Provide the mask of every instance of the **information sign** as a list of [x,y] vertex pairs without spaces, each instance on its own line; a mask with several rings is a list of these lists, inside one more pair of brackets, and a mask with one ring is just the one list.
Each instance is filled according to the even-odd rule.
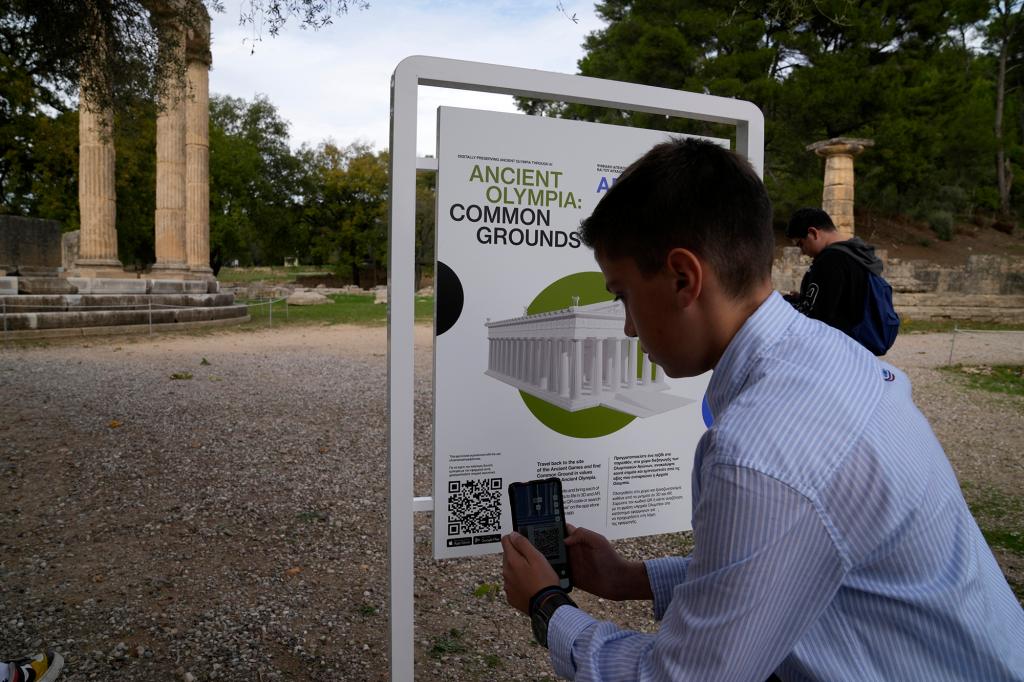
[[702,401],[710,374],[688,379],[668,379],[647,357],[636,339],[624,336],[624,309],[607,291],[591,251],[580,243],[576,229],[626,166],[669,135],[663,132],[566,120],[441,107],[438,126],[437,252],[435,368],[434,557],[446,558],[498,552],[500,535],[511,531],[507,484],[555,476],[562,480],[567,520],[615,539],[689,529],[691,508],[690,476],[694,447],[706,427]]

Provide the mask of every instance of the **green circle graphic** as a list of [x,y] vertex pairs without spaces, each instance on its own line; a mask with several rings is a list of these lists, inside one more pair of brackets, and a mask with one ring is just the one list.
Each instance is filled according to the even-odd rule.
[[[634,416],[601,406],[570,412],[520,390],[520,395],[528,409],[540,422],[557,433],[574,438],[596,438],[614,433],[634,420]],[[600,272],[579,272],[564,277],[552,283],[539,293],[527,308],[527,314],[535,314],[565,309],[574,304],[574,298],[578,298],[577,305],[585,305],[612,300],[613,296],[606,290],[604,278]]]

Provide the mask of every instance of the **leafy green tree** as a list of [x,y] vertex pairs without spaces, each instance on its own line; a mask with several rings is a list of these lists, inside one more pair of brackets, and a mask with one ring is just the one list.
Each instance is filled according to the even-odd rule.
[[156,128],[157,108],[152,102],[137,100],[131,107],[115,116],[113,130],[116,159],[115,165],[116,219],[119,258],[124,265],[140,270],[155,261],[156,155]]
[[321,262],[334,264],[337,273],[360,286],[368,284],[363,278],[366,272],[376,284],[386,270],[387,250],[387,206],[389,189],[387,152],[374,152],[369,146],[357,143],[344,148],[328,141],[313,149],[306,147],[300,153],[308,170],[309,185],[313,190],[307,197],[303,222],[308,226],[313,256]]
[[[82,81],[100,104],[114,111],[139,97],[155,101],[171,79],[183,77],[184,65],[173,52],[160,49],[161,32],[170,24],[192,32],[204,33],[209,10],[224,12],[223,0],[185,0],[181,2],[146,0],[0,0],[0,52],[29,76],[37,90],[46,92],[46,99],[74,98]],[[254,38],[260,38],[263,30],[275,37],[290,20],[305,28],[321,28],[350,9],[365,9],[369,4],[364,0],[251,0],[241,4],[239,21],[253,27]]]
[[435,252],[436,192],[436,172],[417,172],[416,189],[415,269],[415,280],[417,288],[422,281],[423,269],[426,268],[432,272],[434,265]]
[[996,62],[994,131],[996,146],[995,165],[1000,211],[1004,216],[1010,213],[1010,194],[1013,175],[1010,158],[1007,153],[1008,143],[1004,128],[1004,120],[1006,109],[1009,71],[1020,64],[1020,41],[1016,39],[1024,27],[1024,3],[1019,0],[996,0],[991,3],[989,20],[986,27],[986,37],[988,45],[994,54]]
[[304,186],[302,165],[288,147],[288,123],[281,118],[273,104],[264,96],[258,96],[251,102],[227,96],[213,96],[210,102],[210,221],[211,257],[216,265],[236,259],[247,265],[261,265],[281,262],[285,256],[295,255],[307,247],[300,226]]
[[[977,54],[977,41],[969,38],[986,11],[978,0],[912,0],[852,2],[848,0],[735,2],[724,0],[603,0],[596,10],[607,26],[587,36],[578,70],[584,75],[752,100],[766,114],[766,181],[774,198],[780,222],[798,205],[818,203],[821,195],[821,161],[805,150],[807,143],[839,136],[875,138],[877,144],[859,163],[858,198],[883,209],[924,215],[937,210],[965,213],[991,204],[987,186],[995,180],[991,162],[996,146],[991,131],[993,87],[984,55]],[[528,112],[683,132],[729,136],[731,129],[636,112],[607,111],[592,107],[520,100],[519,107]]]

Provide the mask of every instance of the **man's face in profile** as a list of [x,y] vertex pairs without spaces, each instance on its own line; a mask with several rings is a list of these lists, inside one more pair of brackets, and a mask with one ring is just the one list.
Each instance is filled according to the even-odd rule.
[[626,336],[639,338],[642,347],[650,359],[670,377],[689,376],[679,365],[677,358],[686,355],[687,340],[679,335],[676,294],[676,280],[666,269],[652,275],[642,273],[633,259],[628,257],[612,259],[597,254],[596,259],[605,277],[607,290],[623,303],[625,311],[624,332]]

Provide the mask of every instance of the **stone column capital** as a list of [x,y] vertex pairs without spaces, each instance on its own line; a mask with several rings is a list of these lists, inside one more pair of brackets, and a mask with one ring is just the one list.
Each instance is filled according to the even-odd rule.
[[838,137],[811,143],[805,147],[805,151],[813,151],[816,155],[825,158],[836,155],[841,155],[856,156],[863,152],[866,148],[874,146],[874,140],[863,138],[852,138]]

